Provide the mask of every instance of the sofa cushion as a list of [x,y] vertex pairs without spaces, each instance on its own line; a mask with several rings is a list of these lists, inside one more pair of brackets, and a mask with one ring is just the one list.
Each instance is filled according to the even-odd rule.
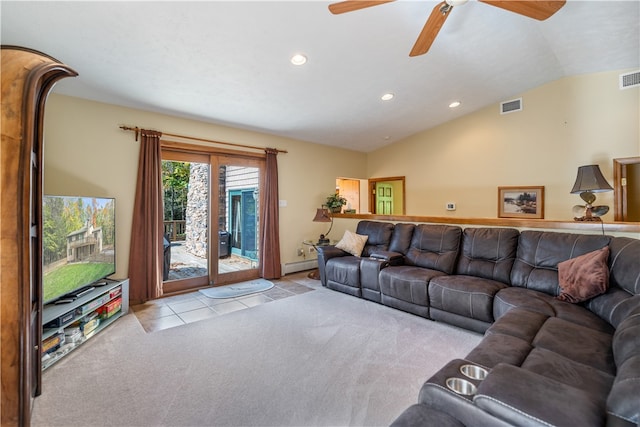
[[[640,425],[640,405],[638,401],[640,394],[640,355],[635,355],[620,366],[618,368],[617,374],[612,388],[609,394],[606,407],[609,416],[624,420],[635,425]],[[609,424],[610,425],[622,425],[622,423],[616,424]]]
[[555,312],[549,302],[550,298],[547,294],[523,288],[515,287],[508,287],[501,290],[495,295],[494,300],[493,315],[496,320],[506,313],[510,310],[518,307],[533,311],[549,316],[554,316]]
[[551,317],[555,317],[599,331],[607,333],[612,333],[613,329],[611,325],[600,317],[588,310],[579,304],[573,304],[562,301],[544,293],[522,288],[514,287],[507,287],[499,291],[494,298],[493,314],[495,319],[499,319],[510,310],[518,307],[524,309],[536,312]]
[[325,268],[326,286],[331,289],[357,296],[361,296],[360,271],[360,257],[347,256],[332,258],[327,261]]
[[337,248],[343,250],[348,253],[356,257],[360,257],[366,243],[368,239],[368,235],[360,235],[356,233],[346,230],[342,238],[335,246]]
[[406,409],[403,413],[390,424],[390,427],[412,427],[416,426],[427,427],[466,427],[462,423],[446,413],[439,411],[422,404],[414,404]]
[[508,287],[504,283],[484,278],[464,275],[453,275],[449,276],[440,276],[432,278],[430,282],[428,291],[429,295],[430,306],[444,311],[461,315],[486,322],[493,322],[493,303],[494,295],[501,289]]
[[356,234],[369,236],[362,252],[361,256],[368,256],[373,252],[382,250],[383,251],[388,250],[392,234],[394,228],[394,224],[390,223],[364,220],[359,222],[356,228]]
[[602,248],[608,244],[611,238],[607,236],[534,231],[527,230],[520,233],[516,258],[511,272],[510,281],[512,286],[522,287],[543,292],[556,297],[559,293],[557,267],[559,263],[567,260]]
[[448,274],[452,274],[454,270],[459,248],[461,235],[462,231],[460,227],[444,225],[420,224],[415,227],[412,237],[411,244],[407,252],[405,261],[408,265],[412,265],[424,268],[438,270]]
[[615,375],[615,366],[612,349],[612,335],[551,316],[541,327],[532,343],[533,347],[540,347],[556,353],[575,361],[609,374]]
[[593,298],[585,303],[585,306],[592,312],[616,328],[635,308],[640,307],[640,295],[633,296],[623,289],[617,286],[613,286],[606,293]]
[[486,332],[486,335],[497,334],[510,335],[521,339],[529,343],[532,343],[539,330],[550,316],[522,308],[513,308],[496,320]]
[[549,426],[601,426],[605,424],[606,414],[598,399],[584,390],[564,384],[554,379],[543,376],[531,371],[507,364],[498,364],[479,385],[477,393],[474,398],[474,403],[494,416],[517,426],[530,426],[534,425]]
[[379,278],[380,290],[383,296],[388,296],[425,307],[429,307],[428,284],[433,277],[442,276],[443,272],[426,268],[422,268],[413,266],[402,265],[400,266],[391,266],[381,270]]
[[405,255],[407,252],[410,246],[415,226],[414,224],[403,223],[395,224],[390,243],[389,247],[389,251],[396,252]]
[[612,374],[603,372],[585,364],[578,363],[557,353],[541,348],[534,348],[529,354],[521,366],[523,368],[574,387],[584,390],[596,400],[604,407],[606,403],[607,396],[615,378]]
[[463,232],[461,250],[456,269],[456,274],[472,276],[499,281],[509,284],[511,269],[516,256],[519,231],[515,229],[505,228],[466,228]]
[[614,416],[636,424],[640,424],[640,406],[639,402],[640,390],[640,308],[636,308],[625,320],[621,322],[614,334],[612,342],[614,358],[617,368],[617,374],[607,402],[607,411]]
[[621,323],[619,327],[615,331],[612,344],[613,348],[614,358],[617,366],[621,366],[627,360],[636,355],[640,356],[640,309],[638,309]]
[[609,284],[609,271],[607,263],[609,255],[609,247],[606,246],[601,249],[558,263],[558,278],[561,291],[557,298],[563,301],[574,303],[582,302],[604,293],[608,290]]
[[626,237],[614,237],[609,246],[611,251],[610,258],[610,285],[620,287],[633,295],[640,294],[640,268],[638,268],[638,260],[640,260],[640,240]]
[[500,363],[506,363],[517,366],[521,365],[533,348],[529,341],[514,336],[497,333],[485,335],[479,345],[466,355],[465,359],[486,367],[491,368]]

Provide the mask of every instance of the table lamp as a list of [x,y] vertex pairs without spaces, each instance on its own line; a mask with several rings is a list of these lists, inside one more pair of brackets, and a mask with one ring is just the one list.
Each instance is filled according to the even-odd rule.
[[329,244],[330,240],[326,237],[330,233],[333,223],[333,219],[330,214],[329,210],[323,207],[317,209],[315,217],[313,219],[314,222],[330,222],[331,224],[328,231],[324,234],[321,234],[317,243],[319,245],[324,245]]
[[585,213],[580,217],[573,217],[577,221],[602,221],[599,217],[605,214],[609,211],[609,207],[604,205],[598,206],[592,206],[596,199],[595,193],[599,192],[612,191],[613,189],[606,180],[602,174],[598,165],[579,166],[577,177],[574,185],[570,193],[573,194],[579,194],[586,204],[584,206],[580,205],[574,206],[574,213]]

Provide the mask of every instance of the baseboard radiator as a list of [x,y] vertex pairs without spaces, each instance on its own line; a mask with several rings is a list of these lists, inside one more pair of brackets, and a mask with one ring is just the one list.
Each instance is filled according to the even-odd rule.
[[288,263],[283,263],[281,266],[281,271],[282,275],[290,274],[302,271],[310,270],[318,268],[318,263],[316,258],[312,260],[308,260]]

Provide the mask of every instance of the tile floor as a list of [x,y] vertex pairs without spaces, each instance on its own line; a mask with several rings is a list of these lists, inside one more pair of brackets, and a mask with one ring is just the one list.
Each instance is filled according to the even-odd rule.
[[163,298],[132,306],[132,310],[145,330],[148,333],[214,317],[223,315],[227,313],[252,307],[276,300],[293,296],[311,291],[321,286],[318,280],[309,279],[307,276],[309,272],[300,272],[285,276],[277,280],[273,280],[274,287],[266,291],[236,298],[218,299],[209,298],[197,291],[170,297]]

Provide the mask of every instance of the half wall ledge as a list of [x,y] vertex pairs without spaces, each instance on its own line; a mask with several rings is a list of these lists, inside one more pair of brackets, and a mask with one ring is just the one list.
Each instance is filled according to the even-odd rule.
[[496,218],[468,218],[446,217],[419,216],[397,215],[355,214],[335,213],[332,217],[339,218],[366,220],[373,220],[395,222],[430,223],[435,223],[465,225],[475,225],[505,227],[522,228],[577,230],[595,232],[640,233],[640,222],[592,222],[570,221],[560,221],[540,219]]

